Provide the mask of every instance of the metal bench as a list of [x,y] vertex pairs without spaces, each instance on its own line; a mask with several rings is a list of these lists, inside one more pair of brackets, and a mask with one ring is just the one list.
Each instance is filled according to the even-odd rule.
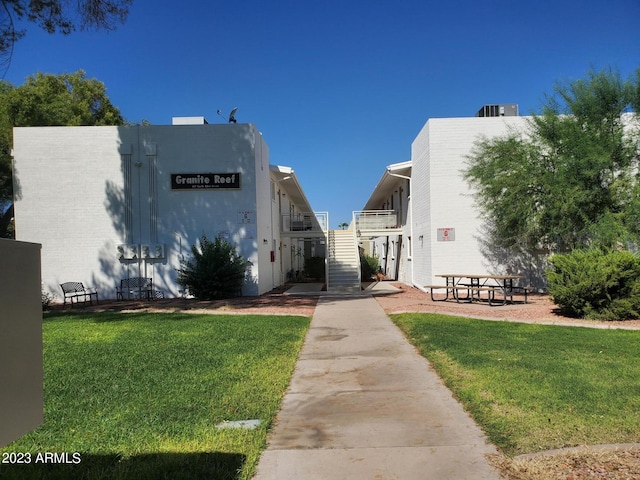
[[84,287],[83,282],[66,282],[60,285],[63,292],[63,307],[66,306],[67,300],[73,308],[73,304],[81,304],[86,305],[87,301],[91,306],[93,303],[93,297],[95,297],[96,304],[98,304],[98,293],[96,289]]
[[121,279],[120,286],[116,286],[117,299],[122,300],[136,298],[134,299],[145,298],[148,300],[155,298],[153,292],[153,282],[152,278],[140,277],[129,277],[131,278]]

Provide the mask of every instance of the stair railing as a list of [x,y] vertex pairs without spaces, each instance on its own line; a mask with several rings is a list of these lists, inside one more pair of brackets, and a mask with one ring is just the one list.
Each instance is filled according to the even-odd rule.
[[360,252],[358,240],[358,231],[355,227],[352,231],[353,231],[353,242],[356,253],[357,264],[358,280],[358,286],[361,286],[362,279],[361,275],[362,275],[361,269],[360,258]]

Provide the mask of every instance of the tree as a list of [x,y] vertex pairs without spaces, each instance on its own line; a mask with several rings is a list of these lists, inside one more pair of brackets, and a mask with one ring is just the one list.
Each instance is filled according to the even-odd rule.
[[57,75],[39,73],[28,78],[25,84],[8,92],[6,110],[8,119],[13,126],[79,126],[122,125],[125,121],[118,109],[112,105],[106,93],[105,85],[96,79],[89,79],[84,71],[80,70],[74,73]]
[[113,30],[120,24],[125,22],[129,12],[129,7],[134,0],[79,0],[75,2],[67,2],[63,0],[0,0],[0,58],[7,66],[10,61],[14,43],[26,34],[26,30],[15,27],[19,23],[25,21],[34,23],[44,30],[49,33],[61,33],[67,35],[78,29],[103,29],[109,31]]
[[13,199],[13,186],[11,162],[12,134],[13,127],[36,126],[67,126],[122,125],[126,122],[118,108],[113,105],[108,98],[104,84],[96,79],[89,79],[83,70],[69,74],[55,75],[39,73],[27,79],[24,85],[16,87],[7,82],[0,81],[0,237],[10,236],[7,231],[9,215],[2,215],[10,210]]
[[608,71],[591,71],[585,79],[566,84],[556,84],[554,95],[548,98],[540,115],[533,115],[526,132],[513,131],[502,137],[480,139],[469,157],[465,177],[476,192],[476,199],[486,220],[492,241],[500,248],[516,248],[529,252],[565,252],[579,247],[595,245],[612,246],[630,241],[639,241],[640,184],[637,175],[640,164],[640,137],[638,107],[640,103],[640,68],[636,77],[624,82],[619,74]]

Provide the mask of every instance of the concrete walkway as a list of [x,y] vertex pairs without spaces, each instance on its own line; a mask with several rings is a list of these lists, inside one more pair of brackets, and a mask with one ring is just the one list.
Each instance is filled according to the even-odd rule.
[[320,298],[288,391],[257,468],[256,480],[366,479],[437,480],[453,479],[498,480],[502,477],[488,464],[483,455],[497,452],[431,369],[427,361],[417,353],[371,295]]

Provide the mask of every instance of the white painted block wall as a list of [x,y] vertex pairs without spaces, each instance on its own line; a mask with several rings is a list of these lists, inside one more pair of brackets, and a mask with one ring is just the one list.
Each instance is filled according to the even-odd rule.
[[[45,289],[61,298],[59,284],[68,281],[79,281],[99,289],[101,298],[115,298],[115,283],[128,276],[152,276],[156,286],[171,296],[179,294],[175,281],[180,260],[190,256],[190,249],[204,233],[211,239],[223,232],[238,247],[240,253],[251,262],[255,283],[244,286],[244,295],[258,295],[276,287],[279,275],[273,275],[270,254],[273,240],[279,242],[279,225],[272,225],[270,193],[269,151],[261,135],[252,124],[236,125],[187,125],[132,127],[52,127],[18,128],[14,129],[14,157],[16,185],[16,234],[18,239],[42,244],[42,275]],[[209,190],[187,191],[171,190],[171,173],[211,173],[236,172],[241,173],[241,188],[237,190]],[[122,261],[117,258],[116,246],[124,243],[165,245],[166,258],[146,261]],[[126,210],[124,168],[122,154],[131,154],[132,228],[127,232],[124,219]],[[156,190],[154,207],[157,213],[155,227],[152,220],[150,193],[153,189],[151,177]],[[245,223],[241,220],[243,212],[248,212],[252,222]],[[153,176],[152,161],[157,166]]]
[[114,287],[113,280],[103,273],[103,266],[112,264],[117,244],[122,242],[112,213],[105,206],[112,194],[117,195],[123,188],[119,149],[121,141],[116,127],[82,127],[82,129],[65,127],[29,128],[14,129],[15,224],[17,240],[42,244],[42,279],[44,288],[61,299],[60,283],[68,281],[80,281],[87,285],[95,285],[101,288]]
[[[475,204],[475,199],[462,173],[467,166],[467,158],[477,140],[483,136],[492,137],[506,134],[510,128],[525,130],[527,121],[526,117],[460,118],[430,119],[412,143],[413,207],[414,237],[423,236],[423,240],[414,243],[415,280],[418,285],[439,284],[443,281],[434,275],[450,273],[498,273],[490,270],[497,268],[482,254],[481,241],[484,237],[483,224]],[[445,242],[437,240],[438,228],[455,228],[455,241]]]

